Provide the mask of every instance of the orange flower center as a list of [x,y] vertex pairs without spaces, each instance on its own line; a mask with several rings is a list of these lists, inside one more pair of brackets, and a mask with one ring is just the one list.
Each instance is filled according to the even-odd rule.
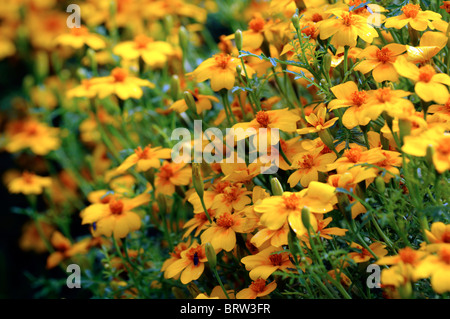
[[123,202],[120,200],[114,200],[114,199],[110,201],[109,206],[111,213],[115,215],[119,215],[122,214],[124,205],[123,206]]
[[308,155],[304,155],[301,160],[298,161],[298,164],[300,168],[307,169],[312,168],[314,165],[314,156],[310,154],[306,154]]
[[270,121],[269,116],[266,111],[259,111],[256,115],[256,120],[261,127],[265,128],[269,125]]
[[228,228],[232,227],[235,223],[233,218],[232,217],[229,213],[224,213],[216,220],[216,224],[220,227],[224,228]]
[[32,184],[33,182],[34,176],[36,176],[32,173],[30,173],[26,171],[24,173],[23,171],[22,177],[24,182],[28,184]]
[[159,177],[164,180],[168,180],[172,177],[174,173],[172,168],[170,165],[166,164],[161,167],[158,176]]
[[224,194],[224,199],[228,202],[232,202],[236,201],[239,197],[240,193],[240,189],[236,187],[233,187],[226,189],[223,194]]
[[128,72],[124,69],[120,68],[116,68],[112,70],[111,74],[114,78],[115,82],[124,82],[124,81],[128,75]]
[[442,247],[440,251],[439,252],[439,256],[441,259],[441,260],[445,262],[445,263],[450,265],[450,248],[446,247]]
[[224,69],[227,68],[228,64],[231,59],[231,56],[227,54],[220,54],[215,56],[215,61],[217,65],[218,66]]
[[383,103],[388,102],[391,100],[391,89],[389,88],[381,88],[376,91],[376,98],[377,98],[379,102]]
[[266,286],[266,282],[264,279],[260,278],[255,281],[252,282],[249,288],[253,291],[257,293],[260,293],[264,291]]
[[150,150],[150,148],[148,146],[143,149],[139,146],[138,148],[134,150],[135,154],[137,155],[139,159],[148,159],[148,154]]
[[[203,212],[201,213],[195,214],[194,217],[199,223],[206,223],[204,222],[208,221],[206,214]],[[208,212],[210,216],[212,215],[211,210],[208,210]]]
[[307,36],[313,39],[315,39],[316,30],[315,26],[311,25],[304,27],[301,32]]
[[415,261],[417,256],[415,251],[412,249],[408,247],[407,247],[400,250],[399,251],[399,255],[402,262],[408,264],[413,264]]
[[137,35],[134,39],[135,44],[138,49],[145,49],[149,43],[153,42],[153,39],[147,36],[142,34],[143,35]]
[[431,81],[433,77],[436,73],[433,67],[427,65],[419,69],[419,81],[425,82],[427,83]]
[[391,61],[390,60],[392,53],[388,48],[382,48],[376,52],[376,56],[379,61],[385,63],[389,61]]
[[346,26],[350,26],[355,24],[356,20],[353,14],[353,12],[349,12],[348,14],[343,14],[342,18],[343,20],[343,24]]
[[300,204],[300,200],[295,194],[291,194],[291,195],[283,197],[285,207],[290,210],[294,210],[298,208]]
[[349,149],[344,152],[344,157],[346,157],[349,161],[354,163],[358,163],[361,157],[362,153],[362,152],[361,148],[357,147],[355,147],[350,149]]
[[401,8],[406,17],[409,18],[416,18],[419,12],[420,10],[421,12],[420,5],[416,4],[409,4]]
[[249,28],[255,32],[259,32],[260,31],[264,28],[265,22],[263,18],[258,17],[253,19],[249,22]]
[[196,267],[199,263],[199,260],[205,258],[205,254],[204,251],[201,246],[196,246],[198,247],[194,247],[190,248],[186,255],[186,257],[192,261]]
[[316,23],[323,20],[323,18],[320,14],[316,13],[312,16],[312,21]]
[[351,94],[351,99],[354,105],[359,107],[365,103],[367,103],[366,102],[368,98],[368,93],[367,95],[366,91],[356,91]]
[[79,28],[71,28],[71,34],[75,36],[83,36],[88,34],[89,33],[88,29],[84,26],[80,26]]
[[283,259],[281,254],[271,254],[273,255],[269,255],[269,259],[272,265],[275,266],[281,266],[283,262]]

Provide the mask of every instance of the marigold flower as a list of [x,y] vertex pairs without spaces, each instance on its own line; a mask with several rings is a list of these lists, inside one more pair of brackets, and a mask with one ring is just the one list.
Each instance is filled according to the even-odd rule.
[[408,24],[412,28],[418,31],[425,31],[428,27],[433,30],[434,28],[431,22],[432,21],[441,19],[442,16],[439,14],[429,10],[423,11],[419,4],[408,4],[402,7],[402,14],[394,17],[387,18],[385,22],[385,28],[393,28],[400,29],[404,27]]
[[89,32],[88,28],[84,26],[79,27],[81,28],[73,28],[69,29],[69,33],[63,34],[58,36],[55,40],[56,44],[70,47],[74,49],[79,49],[86,45],[94,50],[98,50],[106,48],[106,43],[99,35]]
[[434,56],[435,56],[446,46],[448,41],[448,37],[444,33],[428,31],[423,34],[420,40],[420,44],[416,47],[407,45],[407,60],[415,64],[423,64],[421,65],[429,64]]
[[180,274],[180,279],[183,284],[186,284],[194,280],[197,280],[202,274],[204,270],[207,259],[204,246],[194,242],[190,247],[184,250],[180,254],[180,258],[172,263],[166,268],[165,273],[165,278],[172,278]]
[[160,159],[170,159],[171,155],[171,149],[163,148],[159,146],[152,148],[150,144],[143,149],[139,147],[133,151],[135,153],[127,157],[120,166],[116,170],[118,174],[124,172],[136,164],[136,172],[144,172],[152,168],[160,168],[161,164]]
[[370,25],[365,17],[358,15],[353,12],[349,12],[344,10],[331,11],[337,18],[330,18],[324,21],[322,21],[319,27],[320,33],[320,39],[324,40],[332,37],[331,44],[336,47],[347,46],[352,47],[356,47],[358,37],[370,44],[373,42],[374,38],[378,37],[378,34],[375,28]]
[[164,278],[168,278],[167,276],[166,269],[172,264],[176,261],[181,259],[181,253],[189,248],[191,244],[189,239],[185,242],[181,242],[177,244],[174,248],[172,252],[169,253],[170,256],[169,259],[165,260],[162,265],[160,271],[165,273],[164,274]]
[[382,161],[386,159],[385,155],[382,152],[381,148],[373,148],[367,151],[364,147],[357,145],[352,145],[349,149],[345,150],[342,156],[333,163],[332,164],[328,164],[327,169],[328,171],[336,169],[339,174],[344,173],[357,164],[363,164],[365,163],[370,164],[374,164]]
[[[219,102],[219,101],[215,96],[205,95],[199,94],[199,89],[197,88],[196,87],[194,91],[189,91],[192,95],[194,99],[195,103],[196,109],[197,114],[201,114],[204,111],[209,110],[213,107],[211,102]],[[185,98],[178,100],[173,103],[170,108],[171,110],[175,110],[176,112],[181,113],[185,112],[188,108],[188,106],[186,103]]]
[[375,81],[380,83],[386,81],[397,82],[399,78],[397,72],[394,67],[394,63],[397,57],[406,51],[406,46],[399,44],[393,43],[387,45],[380,49],[376,46],[370,46],[363,50],[358,56],[359,59],[364,59],[355,67],[354,71],[359,71],[364,74],[371,72]]
[[237,211],[243,210],[245,206],[251,203],[251,199],[248,195],[253,192],[247,190],[243,184],[244,183],[235,183],[235,184],[228,186],[224,188],[222,193],[218,194],[214,199],[211,208],[216,210],[216,214],[219,215],[225,212],[231,213],[232,210]]
[[192,178],[192,172],[190,167],[186,167],[184,163],[171,163],[165,160],[157,174],[156,172],[155,183],[156,193],[159,194],[172,195],[175,191],[175,187],[181,185],[188,185]]
[[450,245],[442,245],[436,254],[431,254],[425,257],[417,267],[416,270],[416,275],[421,278],[431,277],[431,285],[434,291],[440,294],[450,291]]
[[169,55],[173,54],[174,50],[171,45],[167,42],[163,41],[154,41],[154,39],[143,34],[135,36],[134,41],[125,41],[118,44],[113,48],[113,53],[119,56],[124,59],[128,60],[132,60],[141,57],[144,62],[148,65],[153,68],[160,67],[166,63]]
[[73,244],[65,237],[58,231],[55,231],[51,238],[51,244],[56,250],[48,256],[46,265],[47,269],[51,269],[58,265],[64,260],[72,257],[78,254],[85,254],[88,252],[90,240],[91,239],[87,238],[77,243]]
[[264,247],[268,245],[276,247],[281,247],[288,244],[288,234],[290,230],[288,222],[285,223],[281,228],[274,230],[271,229],[262,225],[258,226],[258,232],[252,236],[250,242],[258,248]]
[[149,193],[144,193],[133,198],[123,198],[116,196],[111,196],[107,203],[101,203],[93,204],[87,207],[79,214],[82,219],[82,225],[89,224],[93,224],[93,236],[96,237],[103,235],[109,237],[112,235],[116,238],[124,238],[132,231],[140,229],[141,225],[141,218],[133,210],[138,207],[146,204],[150,201],[151,197]]
[[435,69],[430,65],[426,65],[420,68],[410,62],[409,63],[405,57],[399,57],[394,64],[394,67],[401,76],[408,78],[415,82],[415,92],[420,98],[426,102],[434,101],[440,104],[444,104],[448,100],[450,95],[447,88],[450,84],[450,76],[443,73],[436,73]]
[[310,126],[303,128],[297,130],[297,133],[303,135],[301,134],[317,133],[333,126],[339,119],[338,116],[332,119],[327,121],[326,119],[327,113],[327,108],[322,104],[318,106],[314,113],[308,114],[305,118],[307,122]]
[[[366,249],[362,246],[358,244],[352,242],[351,247],[359,250],[362,252],[350,252],[348,255],[351,259],[357,263],[360,263],[368,261],[371,259],[375,258],[370,251]],[[379,258],[384,257],[389,252],[384,248],[387,246],[381,243],[377,242],[372,244],[369,247],[375,255]]]
[[431,230],[425,230],[425,233],[427,238],[431,245],[432,244],[450,244],[450,224],[445,224],[441,222],[434,222],[431,226]]
[[277,286],[276,282],[274,281],[268,284],[266,284],[266,280],[259,278],[251,283],[249,287],[242,290],[236,294],[236,299],[255,299],[258,297],[262,297],[266,296],[275,290]]
[[303,187],[307,187],[313,181],[318,181],[319,177],[319,172],[327,172],[327,165],[332,163],[337,159],[336,155],[332,152],[323,154],[319,151],[315,151],[313,152],[306,152],[298,154],[294,157],[292,162],[291,169],[295,169],[295,172],[290,175],[288,182],[291,187],[295,187],[299,182]]
[[8,186],[9,192],[14,193],[21,193],[27,195],[37,195],[42,194],[45,188],[49,188],[52,183],[51,177],[42,177],[26,171],[24,171],[21,176],[15,178],[9,182]]

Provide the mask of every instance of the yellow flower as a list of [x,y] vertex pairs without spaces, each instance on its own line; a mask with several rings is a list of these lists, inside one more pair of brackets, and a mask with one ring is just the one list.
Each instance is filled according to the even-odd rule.
[[419,68],[414,64],[408,61],[404,56],[398,58],[394,65],[395,68],[400,75],[410,79],[415,82],[415,92],[420,98],[426,102],[434,101],[440,104],[446,103],[450,96],[447,86],[450,85],[450,76],[443,73],[436,73],[435,69],[430,64]]
[[406,46],[399,44],[393,43],[387,45],[380,49],[376,46],[370,46],[363,50],[358,56],[359,59],[364,59],[355,67],[354,71],[359,71],[364,74],[368,73],[372,71],[372,75],[375,81],[380,83],[386,81],[397,82],[399,79],[398,74],[394,67],[394,63],[397,57],[406,51]]
[[303,135],[301,134],[317,133],[327,129],[328,128],[332,127],[339,118],[336,117],[326,122],[327,110],[326,108],[322,103],[316,110],[309,115],[305,116],[306,120],[310,126],[296,130],[298,134]]
[[9,192],[14,193],[21,193],[27,195],[37,195],[42,194],[43,190],[51,186],[52,182],[51,177],[42,177],[26,171],[24,171],[21,176],[15,178],[9,182],[8,186]]
[[337,159],[336,155],[332,152],[323,154],[319,151],[315,151],[313,152],[305,152],[298,154],[294,157],[292,162],[291,169],[295,169],[295,172],[290,175],[288,182],[291,187],[295,187],[299,182],[303,187],[307,187],[313,181],[318,181],[319,177],[319,172],[327,172],[327,165],[332,163]]
[[242,212],[231,214],[225,211],[224,213],[214,218],[215,221],[201,234],[201,242],[204,244],[208,242],[217,250],[222,249],[226,251],[230,251],[234,249],[236,245],[236,233],[247,233],[253,228],[251,224]]
[[261,278],[266,280],[272,273],[278,270],[283,271],[289,268],[295,268],[295,267],[290,260],[290,253],[285,252],[281,252],[277,253],[281,248],[270,246],[269,247],[261,251],[254,255],[247,256],[241,259],[241,261],[245,266],[246,270],[249,271],[249,275],[252,280],[257,280],[255,279]]
[[163,148],[159,146],[152,148],[150,144],[143,149],[139,147],[133,151],[135,153],[127,157],[120,166],[116,169],[117,173],[123,173],[131,167],[136,165],[136,172],[144,172],[152,168],[160,168],[161,164],[160,159],[169,159],[171,156],[171,149]]
[[89,237],[79,242],[72,245],[72,243],[58,231],[55,231],[51,238],[51,244],[56,250],[50,254],[47,259],[46,268],[49,269],[53,268],[58,265],[64,260],[72,257],[78,254],[84,254],[88,252],[90,241]]
[[165,260],[162,265],[161,268],[161,272],[164,272],[164,278],[168,279],[166,271],[168,267],[176,261],[181,259],[181,253],[186,250],[190,247],[190,239],[186,242],[181,242],[174,247],[173,252],[168,253],[170,254],[170,255],[169,259]]
[[[365,262],[370,260],[371,259],[375,258],[370,251],[366,249],[360,245],[352,242],[351,247],[360,250],[360,252],[350,252],[348,255],[354,262],[359,263]],[[388,252],[385,248],[386,246],[381,243],[377,242],[372,244],[369,247],[372,252],[379,258],[384,257]]]
[[50,152],[59,148],[60,144],[60,129],[58,128],[51,127],[31,117],[22,120],[14,121],[8,123],[5,134],[7,141],[5,148],[8,152],[13,153],[29,148],[35,155],[46,155]]
[[409,110],[409,112],[414,112],[415,110],[413,103],[409,100],[404,98],[412,94],[402,90],[393,90],[388,87],[384,87],[376,90],[371,91],[371,97],[367,103],[367,109],[372,109],[372,113],[373,112],[379,115],[385,110],[391,117],[395,118],[399,116],[399,114],[404,113]]
[[258,297],[262,297],[266,296],[275,290],[277,286],[276,282],[274,281],[268,284],[266,284],[266,280],[259,278],[251,283],[249,287],[242,290],[236,294],[236,299],[255,299]]
[[411,135],[405,137],[402,151],[413,156],[424,157],[426,156],[428,147],[431,147],[433,151],[432,158],[433,163],[436,169],[440,173],[442,173],[450,168],[450,134],[446,133],[442,127],[438,126],[424,132],[415,136]]
[[252,244],[259,248],[261,247],[265,247],[265,245],[270,245],[276,247],[280,247],[288,244],[288,234],[290,230],[288,222],[285,222],[281,228],[274,230],[271,229],[262,225],[258,225],[258,232],[252,236],[251,241]]
[[[287,221],[292,229],[300,236],[307,232],[302,220],[302,211],[304,207],[308,208],[311,213],[319,213],[323,214],[333,210],[333,206],[336,201],[335,192],[335,188],[329,185],[313,181],[310,183],[308,188],[296,193],[285,192],[280,196],[274,196],[264,199],[254,207],[255,212],[262,214],[260,221],[261,224],[272,230],[277,230],[283,227]],[[317,220],[310,214],[310,221],[313,230],[317,231]]]
[[425,251],[415,250],[409,247],[406,247],[399,250],[397,255],[391,256],[384,256],[377,261],[376,263],[380,265],[394,265],[398,267],[391,267],[391,269],[396,269],[389,272],[385,275],[386,277],[384,281],[382,272],[382,280],[383,284],[387,280],[386,284],[393,284],[394,286],[398,286],[406,281],[416,281],[421,277],[417,270],[424,258],[427,254]]
[[429,232],[429,230],[425,230],[426,235],[428,240],[431,244],[450,244],[450,224],[445,224],[441,222],[436,222],[431,225],[431,228]]
[[156,194],[172,195],[175,191],[175,186],[183,185],[187,185],[190,183],[192,176],[192,172],[190,167],[185,167],[185,163],[172,163],[165,161],[161,167],[160,166],[160,171],[156,175],[155,182]]
[[248,195],[252,193],[246,189],[243,183],[235,183],[235,184],[225,187],[221,193],[214,197],[214,199],[211,208],[216,210],[217,215],[219,215],[226,212],[231,213],[233,209],[235,211],[240,211],[244,209],[246,205],[251,204],[251,199]]
[[99,203],[93,204],[87,207],[79,214],[82,219],[82,224],[92,224],[94,238],[103,235],[109,237],[112,235],[116,238],[124,238],[132,231],[140,230],[141,224],[141,218],[132,210],[138,207],[146,204],[150,201],[151,197],[149,193],[144,193],[133,198],[123,198],[116,196],[111,196],[107,203]]
[[154,41],[151,37],[141,34],[135,37],[133,41],[128,41],[122,42],[116,45],[113,49],[113,53],[117,55],[126,60],[133,60],[141,57],[144,62],[148,65],[153,68],[158,67],[162,67],[166,63],[168,58],[174,51],[173,47],[169,43],[162,41]]
[[450,245],[441,246],[437,254],[431,254],[424,258],[424,260],[417,266],[416,271],[418,277],[424,278],[431,277],[431,284],[434,291],[440,294],[450,291]]
[[[205,212],[203,211],[204,212],[194,213],[194,217],[187,221],[183,226],[184,229],[186,229],[185,234],[184,232],[182,239],[187,238],[195,229],[194,237],[198,237],[201,231],[207,229],[209,224],[208,217],[207,217]],[[211,209],[207,209],[208,213],[211,218],[214,218],[215,214],[215,211]]]
[[349,149],[345,150],[342,156],[333,163],[328,165],[327,168],[328,171],[336,169],[337,173],[341,174],[347,171],[351,168],[356,164],[374,164],[382,161],[386,159],[385,155],[382,152],[381,148],[373,148],[368,150],[358,145],[352,145]]
[[[194,91],[189,91],[192,95],[194,99],[196,107],[196,110],[197,114],[201,114],[204,110],[209,110],[213,107],[211,102],[219,102],[219,101],[215,96],[205,95],[199,94],[199,91],[197,87]],[[176,112],[181,113],[185,112],[188,108],[185,99],[181,99],[179,100],[174,102],[170,108],[171,110],[175,110]]]
[[106,43],[99,35],[90,33],[86,26],[82,26],[79,28],[73,28],[69,29],[69,33],[58,36],[55,40],[56,44],[62,45],[63,46],[67,46],[75,49],[79,49],[86,45],[95,50],[98,50],[106,48]]
[[103,77],[99,78],[95,78],[95,89],[97,93],[98,98],[102,99],[114,94],[118,96],[120,99],[125,100],[131,98],[138,99],[142,97],[143,93],[141,87],[146,87],[153,88],[156,86],[154,84],[146,80],[135,77],[129,75],[127,70],[117,67],[112,70],[110,76]]
[[378,37],[377,30],[370,25],[365,17],[358,15],[353,12],[349,12],[345,10],[332,10],[331,12],[337,17],[332,17],[322,21],[319,27],[320,33],[320,39],[324,40],[332,37],[331,44],[336,47],[347,46],[352,47],[356,47],[358,37],[370,44],[372,43],[374,38]]
[[359,125],[367,125],[371,120],[375,120],[379,115],[378,110],[368,107],[367,103],[368,103],[372,93],[362,90],[360,91],[356,83],[352,81],[348,81],[348,82],[334,86],[331,90],[337,99],[330,101],[328,108],[332,110],[339,108],[348,107],[345,112],[342,118],[343,123],[346,128],[351,129]]
[[[237,65],[241,65],[240,59],[231,56],[227,54],[222,53],[214,56],[204,61],[192,72],[187,75],[191,75],[196,82],[203,82],[209,79],[211,87],[213,91],[219,91],[223,89],[231,90],[234,85],[237,73],[236,69]],[[255,71],[246,65],[247,75],[252,76]],[[243,70],[241,75],[245,75]]]
[[420,40],[420,43],[418,47],[415,47],[407,45],[407,60],[415,64],[430,64],[431,60],[435,56],[446,46],[448,41],[448,37],[444,33],[428,31],[423,34]]
[[397,16],[393,17],[387,18],[385,22],[385,28],[393,28],[400,29],[404,27],[408,24],[412,28],[418,31],[425,31],[428,27],[433,30],[434,28],[431,22],[432,21],[441,19],[441,15],[432,11],[427,10],[425,11],[421,10],[420,4],[407,4],[401,8],[403,13]]

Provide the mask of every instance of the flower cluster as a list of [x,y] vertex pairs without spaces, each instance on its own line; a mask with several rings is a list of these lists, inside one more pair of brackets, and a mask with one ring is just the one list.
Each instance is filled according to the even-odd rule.
[[[361,0],[281,0],[236,2],[204,0],[148,0],[80,1],[79,26],[69,26],[64,6],[56,0],[33,0],[0,4],[0,64],[14,73],[17,67],[26,75],[3,85],[9,92],[0,102],[9,106],[0,115],[3,131],[0,147],[16,164],[2,176],[11,196],[24,196],[30,207],[18,210],[33,221],[22,232],[23,249],[48,254],[46,268],[64,267],[70,261],[83,264],[92,295],[101,298],[218,298],[239,299],[268,298],[445,298],[450,291],[450,213],[448,204],[450,157],[450,75],[449,2],[379,1],[375,4]],[[378,288],[367,287],[368,265],[382,267]],[[229,139],[211,134],[212,128],[242,130],[250,134]],[[192,133],[189,142],[176,143],[173,131],[185,127]],[[197,161],[205,154],[214,154],[217,162]],[[174,156],[174,149],[182,144],[183,158]],[[197,133],[195,122],[201,121],[205,130]]]

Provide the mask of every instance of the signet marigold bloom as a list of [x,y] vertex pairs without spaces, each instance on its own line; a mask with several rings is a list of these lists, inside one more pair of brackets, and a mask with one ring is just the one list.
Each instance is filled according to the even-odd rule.
[[186,284],[190,282],[198,279],[202,274],[205,268],[205,263],[208,262],[205,251],[204,245],[200,245],[195,241],[190,247],[184,250],[180,254],[180,258],[170,264],[165,270],[165,278],[172,278],[180,274],[180,279],[183,284]]
[[419,64],[423,65],[427,64],[431,64],[432,58],[438,54],[447,44],[448,38],[444,33],[438,32],[426,31],[420,39],[420,44],[416,47],[407,45],[407,60],[415,64]]
[[[203,211],[204,212],[194,213],[194,217],[187,221],[182,227],[186,230],[182,238],[183,239],[187,238],[195,229],[194,237],[198,237],[201,232],[202,231],[208,228],[209,223],[208,218],[205,212]],[[211,218],[215,218],[215,211],[211,209],[208,209],[208,213]]]
[[281,228],[274,230],[271,229],[262,225],[258,225],[258,232],[251,237],[251,243],[258,248],[264,247],[266,245],[277,247],[281,247],[288,244],[288,234],[290,230],[288,222],[287,221]]
[[431,277],[431,285],[434,291],[440,294],[450,291],[450,245],[441,245],[439,249],[436,254],[430,254],[424,258],[415,270],[416,275],[421,278]]
[[306,127],[297,130],[296,132],[301,135],[303,134],[316,133],[327,129],[333,126],[340,118],[336,117],[330,120],[326,121],[327,113],[327,109],[322,103],[314,112],[304,117],[309,125]]
[[150,202],[151,198],[150,194],[144,193],[132,198],[125,198],[117,196],[109,196],[106,203],[100,203],[92,204],[84,209],[80,214],[82,221],[82,225],[88,224],[92,224],[92,228],[93,236],[96,237],[103,235],[107,237],[124,238],[131,232],[140,229],[141,225],[141,217],[133,211],[135,209]]
[[[349,258],[351,258],[354,262],[358,263],[362,263],[370,260],[374,258],[375,258],[369,250],[358,244],[352,242],[351,247],[360,250],[360,252],[352,252],[348,253]],[[369,246],[369,247],[378,258],[385,257],[383,256],[387,255],[388,251],[384,248],[387,246],[381,243],[377,242],[370,245]]]
[[396,43],[392,43],[385,46],[381,49],[373,45],[366,48],[358,55],[358,59],[363,59],[355,68],[354,70],[366,74],[372,71],[372,75],[375,81],[380,83],[385,81],[398,82],[399,78],[398,74],[394,67],[394,63],[397,57],[406,51],[406,46]]
[[276,253],[281,249],[276,247],[271,246],[253,255],[247,256],[241,259],[241,261],[245,266],[246,270],[249,271],[249,275],[252,280],[256,280],[260,278],[267,280],[276,270],[285,271],[290,268],[295,269],[295,267],[292,263],[290,259],[290,253],[286,252],[282,252]]
[[161,159],[171,159],[171,149],[158,146],[152,148],[151,145],[148,145],[143,149],[140,147],[134,150],[134,154],[127,157],[120,166],[116,169],[117,173],[123,173],[131,167],[136,165],[136,172],[143,172],[147,171],[151,168],[160,168],[161,164]]
[[236,294],[236,299],[255,299],[259,297],[263,297],[268,295],[275,290],[277,286],[276,281],[272,281],[271,283],[267,284],[265,279],[259,278],[258,278],[250,284],[249,288],[246,288],[240,291]]
[[86,26],[80,26],[80,28],[71,28],[67,34],[60,35],[55,39],[55,43],[58,45],[66,46],[70,47],[74,49],[79,49],[86,45],[94,50],[98,50],[106,48],[106,42],[98,35],[90,32]]
[[437,73],[434,67],[427,65],[418,68],[415,64],[408,62],[404,56],[398,58],[394,64],[394,67],[401,76],[411,79],[415,84],[415,92],[420,98],[426,102],[434,101],[440,104],[445,104],[450,96],[447,86],[450,86],[450,76],[443,73]]
[[[210,110],[212,107],[212,103],[210,102],[214,102],[218,103],[219,101],[215,96],[199,94],[199,89],[197,88],[196,87],[194,91],[189,91],[192,95],[194,99],[196,107],[196,110],[197,114],[201,114],[203,111]],[[184,98],[174,102],[170,107],[171,110],[174,110],[179,113],[182,113],[188,110],[188,106]]]
[[9,192],[14,193],[21,193],[27,195],[37,195],[41,194],[45,189],[50,187],[52,183],[52,179],[49,177],[42,177],[30,172],[24,171],[21,176],[16,177],[9,182],[8,187]]
[[175,191],[176,186],[184,185],[188,185],[192,178],[192,170],[183,163],[173,163],[165,161],[159,169],[159,172],[155,174],[155,182],[156,194],[172,195]]
[[[164,278],[168,279],[166,269],[172,264],[176,261],[181,259],[181,253],[186,250],[191,246],[190,239],[189,239],[185,242],[181,242],[177,244],[174,248],[172,252],[169,253],[170,257],[164,261],[161,267],[160,271],[164,273]],[[175,276],[176,279],[179,279],[179,276]]]
[[450,244],[450,224],[445,224],[441,222],[435,222],[431,225],[430,230],[425,230],[425,233],[427,238],[431,245],[432,244]]
[[206,228],[201,235],[201,242],[204,244],[208,242],[217,250],[222,249],[229,252],[235,248],[236,244],[236,233],[246,233],[253,229],[253,226],[250,220],[248,220],[243,212],[231,214],[227,212],[222,213],[222,214],[214,216],[214,222]]
[[212,204],[211,208],[216,210],[216,214],[219,215],[226,212],[230,213],[234,210],[235,211],[240,211],[244,209],[246,205],[251,204],[251,199],[249,196],[252,192],[246,189],[243,183],[236,183],[229,186],[225,187],[221,193],[215,196]]
[[356,145],[350,145],[350,148],[345,150],[342,156],[335,161],[334,163],[328,164],[327,169],[328,171],[335,170],[335,168],[338,174],[344,173],[350,169],[357,164],[365,164],[363,163],[374,164],[380,162],[386,159],[386,158],[381,149],[382,148],[373,148],[368,150],[364,147],[354,144]]
[[443,18],[440,14],[429,10],[423,11],[419,4],[413,4],[409,3],[401,8],[402,14],[394,17],[387,18],[385,22],[385,28],[392,28],[401,29],[409,24],[409,26],[415,30],[420,31],[425,31],[427,28],[434,29],[433,25],[431,22]]
[[[341,228],[337,227],[326,227],[333,221],[332,217],[325,218],[325,220],[323,214],[313,214],[316,219],[318,227],[317,228],[316,234],[325,239],[332,239],[331,235],[336,236],[344,236],[345,234],[348,230],[346,229]],[[309,240],[309,236],[308,234],[304,234],[301,238],[302,241],[306,242],[309,248],[310,247]]]
[[72,244],[69,239],[63,236],[59,231],[55,231],[52,235],[50,240],[51,244],[56,250],[50,254],[47,259],[46,268],[51,269],[60,264],[64,260],[72,257],[79,254],[85,254],[88,252],[89,246],[91,239],[89,238],[84,239],[78,243]]

